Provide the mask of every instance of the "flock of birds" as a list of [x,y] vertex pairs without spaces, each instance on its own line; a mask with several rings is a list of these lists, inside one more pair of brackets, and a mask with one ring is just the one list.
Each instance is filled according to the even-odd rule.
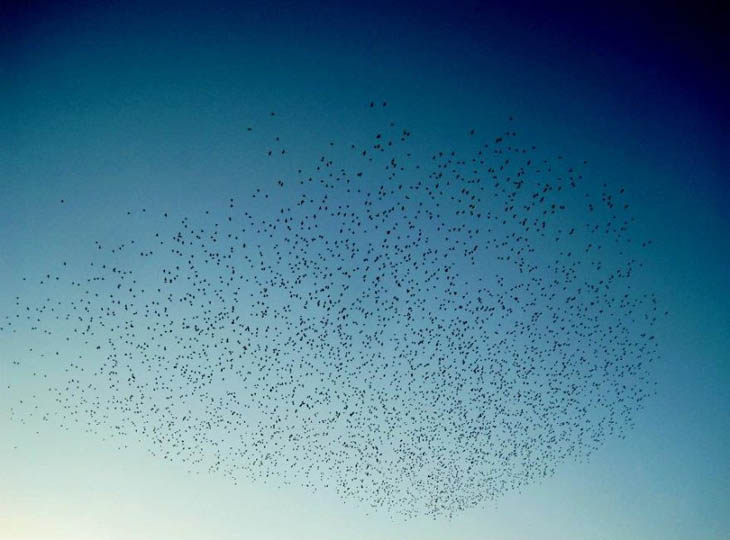
[[[25,411],[19,403],[12,412],[20,421],[33,412],[66,427],[76,424],[100,435],[139,440],[156,456],[188,464],[191,471],[220,473],[236,481],[255,479],[336,491],[341,497],[403,516],[452,516],[554,473],[561,461],[585,458],[611,436],[623,437],[651,390],[651,364],[657,353],[652,330],[658,315],[656,298],[631,286],[644,242],[635,240],[625,191],[595,188],[559,156],[546,160],[534,146],[522,145],[512,129],[482,142],[474,130],[465,130],[462,150],[435,151],[426,160],[416,159],[411,132],[390,122],[364,145],[330,143],[326,152],[288,178],[278,177],[242,201],[231,197],[217,210],[194,209],[185,217],[147,208],[126,212],[130,231],[143,231],[122,241],[97,240],[92,261],[64,261],[31,281],[38,301],[16,300],[16,310],[0,320],[0,337],[24,336],[27,353],[4,359],[19,373],[32,370],[56,403]],[[287,152],[278,137],[262,159],[276,159]]]

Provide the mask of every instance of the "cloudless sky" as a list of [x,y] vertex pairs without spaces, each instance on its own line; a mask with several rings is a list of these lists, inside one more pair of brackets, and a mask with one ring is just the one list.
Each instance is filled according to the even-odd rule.
[[[15,296],[40,294],[21,279],[57,266],[60,260],[89,261],[98,238],[111,242],[145,230],[145,223],[125,220],[128,207],[196,214],[203,207],[220,207],[230,197],[244,198],[301,158],[318,154],[332,140],[350,139],[391,119],[409,128],[422,151],[453,146],[468,128],[499,134],[511,115],[521,136],[549,152],[589,161],[585,176],[591,183],[625,187],[635,209],[637,235],[654,240],[637,282],[655,293],[667,316],[658,327],[659,359],[652,367],[656,390],[625,439],[610,439],[586,462],[565,462],[547,479],[448,519],[394,519],[385,512],[367,511],[328,494],[255,482],[235,484],[214,474],[188,474],[185,467],[154,458],[142,444],[54,426],[37,415],[21,423],[10,411],[39,386],[32,381],[4,384],[16,375],[11,362],[27,345],[0,334],[0,538],[117,539],[127,538],[478,539],[730,539],[730,190],[728,186],[728,86],[715,14],[686,10],[562,7],[557,9],[441,3],[339,5],[289,2],[227,3],[189,3],[103,2],[98,6],[40,4],[1,12],[0,70],[0,317],[10,312]],[[292,151],[289,165],[265,160],[265,140],[279,134]],[[370,99],[389,102],[375,117],[366,109]],[[256,125],[255,138],[245,131]]]

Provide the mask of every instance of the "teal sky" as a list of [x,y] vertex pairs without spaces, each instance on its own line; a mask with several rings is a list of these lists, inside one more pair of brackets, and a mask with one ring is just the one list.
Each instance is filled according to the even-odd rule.
[[[624,188],[636,219],[634,236],[651,241],[631,286],[655,293],[661,310],[670,312],[655,328],[658,357],[650,369],[655,391],[623,439],[609,437],[589,459],[559,463],[554,475],[449,518],[421,517],[405,520],[341,500],[334,493],[254,481],[233,482],[219,474],[189,474],[185,465],[153,457],[142,442],[59,426],[45,380],[61,376],[80,351],[46,334],[0,332],[0,538],[70,538],[443,539],[725,539],[730,537],[730,277],[730,195],[726,178],[728,133],[721,98],[724,79],[705,70],[711,60],[685,42],[669,45],[636,27],[616,26],[611,12],[582,13],[568,20],[539,10],[420,7],[314,7],[295,4],[233,6],[214,2],[205,8],[186,4],[167,9],[119,3],[103,9],[48,8],[4,14],[3,28],[11,28],[0,48],[0,327],[15,310],[16,295],[27,305],[68,296],[73,289],[60,285],[49,291],[35,284],[48,272],[86,278],[98,242],[110,246],[149,233],[162,211],[205,221],[204,210],[224,208],[231,196],[244,207],[258,188],[269,189],[275,178],[294,178],[300,164],[310,166],[332,141],[361,141],[391,121],[410,130],[414,160],[427,160],[434,150],[462,148],[470,128],[490,139],[513,126],[523,143],[581,166],[588,188]],[[256,211],[294,202],[297,196],[287,191],[274,201],[256,203]],[[279,135],[287,157],[271,159],[265,154]],[[27,352],[33,347],[63,352],[56,358]],[[369,101],[388,101],[387,107],[369,111]]]

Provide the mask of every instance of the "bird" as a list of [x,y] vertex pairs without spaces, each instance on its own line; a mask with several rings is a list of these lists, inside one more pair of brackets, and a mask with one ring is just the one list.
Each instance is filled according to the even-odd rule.
[[[641,254],[653,245],[635,231],[628,189],[596,186],[566,157],[538,149],[512,130],[469,128],[461,147],[428,149],[428,135],[420,142],[393,117],[359,143],[328,137],[329,145],[298,165],[295,182],[285,161],[273,181],[258,177],[259,187],[222,198],[218,207],[205,209],[194,201],[178,214],[146,200],[142,213],[127,211],[123,219],[142,219],[144,232],[97,239],[90,260],[66,260],[27,279],[38,291],[6,308],[0,331],[28,337],[27,361],[13,360],[13,373],[39,378],[56,405],[41,414],[64,429],[78,425],[100,437],[139,443],[160,460],[184,464],[192,472],[220,475],[234,482],[294,483],[310,490],[335,493],[345,501],[383,510],[403,518],[456,516],[557,473],[563,463],[588,457],[612,437],[625,437],[653,391],[651,367],[659,354],[654,328],[660,317],[660,301],[640,280]],[[37,413],[26,395],[12,413],[24,423]],[[272,147],[265,155],[275,162],[286,150]],[[479,142],[477,133],[501,133]]]

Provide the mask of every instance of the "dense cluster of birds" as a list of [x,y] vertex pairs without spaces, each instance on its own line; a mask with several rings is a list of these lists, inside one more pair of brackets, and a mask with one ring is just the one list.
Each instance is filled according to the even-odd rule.
[[[156,456],[188,464],[191,471],[220,473],[235,480],[258,479],[337,491],[343,498],[404,516],[450,516],[552,474],[562,461],[587,457],[609,437],[623,437],[651,390],[651,364],[657,352],[652,331],[659,310],[654,295],[631,287],[643,243],[633,237],[631,212],[623,190],[594,187],[560,156],[546,157],[509,129],[486,141],[467,128],[459,150],[438,151],[421,160],[410,131],[388,121],[363,144],[330,143],[324,153],[289,177],[277,177],[243,199],[226,195],[217,209],[191,208],[186,216],[145,208],[125,212],[141,232],[122,241],[98,239],[91,261],[64,261],[32,281],[38,296],[36,304],[17,297],[16,310],[0,320],[1,336],[30,335],[26,354],[3,359],[20,371],[32,365],[56,403],[39,415],[108,436],[139,440]],[[288,150],[277,136],[262,160],[277,159]]]

